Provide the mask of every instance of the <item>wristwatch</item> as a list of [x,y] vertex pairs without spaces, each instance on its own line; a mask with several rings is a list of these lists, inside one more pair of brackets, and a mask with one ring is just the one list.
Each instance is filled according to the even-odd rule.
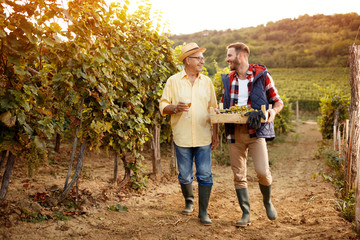
[[173,113],[176,114],[177,112],[177,108],[176,104],[173,108]]

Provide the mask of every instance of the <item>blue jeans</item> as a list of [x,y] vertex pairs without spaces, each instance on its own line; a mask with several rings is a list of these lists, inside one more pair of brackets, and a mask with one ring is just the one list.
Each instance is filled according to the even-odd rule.
[[180,147],[175,144],[174,143],[175,147],[177,160],[178,165],[179,173],[178,177],[180,184],[186,185],[190,184],[194,181],[193,174],[193,160],[195,157],[196,174],[195,174],[197,181],[199,185],[208,186],[212,186],[213,184],[211,168],[211,145],[204,146],[198,147]]

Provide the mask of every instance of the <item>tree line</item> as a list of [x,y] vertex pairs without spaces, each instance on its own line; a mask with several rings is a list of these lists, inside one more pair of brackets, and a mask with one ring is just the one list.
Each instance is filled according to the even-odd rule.
[[202,47],[208,48],[205,54],[206,67],[211,77],[217,72],[216,63],[222,68],[228,66],[225,61],[226,53],[226,46],[231,43],[240,41],[246,43],[251,49],[250,62],[263,64],[270,68],[318,67],[348,67],[349,48],[353,43],[360,44],[360,37],[356,38],[358,30],[360,26],[360,16],[356,13],[343,14],[328,15],[318,14],[313,16],[303,15],[293,19],[288,18],[274,22],[269,22],[265,25],[260,25],[256,27],[250,27],[233,30],[229,29],[224,31],[206,30],[191,34],[171,35],[170,39],[174,41],[173,47],[181,45],[185,42],[195,41]]

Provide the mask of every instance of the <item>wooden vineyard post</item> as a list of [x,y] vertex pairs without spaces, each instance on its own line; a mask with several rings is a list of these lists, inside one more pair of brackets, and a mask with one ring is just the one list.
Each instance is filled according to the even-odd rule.
[[343,139],[343,150],[344,162],[344,166],[346,170],[346,160],[348,153],[348,148],[349,144],[348,146],[349,134],[349,119],[346,119],[344,126]]
[[336,141],[337,137],[336,133],[337,131],[336,130],[337,128],[335,124],[333,126],[333,150],[335,153],[336,149]]
[[346,119],[345,130],[345,138],[346,144],[347,146],[347,142],[349,138],[349,119]]
[[[360,184],[360,180],[358,176],[356,180],[355,193],[355,214],[356,230],[359,234],[360,232],[360,199],[359,201],[360,193],[360,188],[359,190]],[[360,148],[358,148],[357,152],[357,156],[359,156],[360,152]],[[358,173],[360,170],[360,164],[358,164]]]
[[348,145],[347,158],[345,168],[345,196],[347,196],[351,188],[351,171],[350,171],[352,167],[351,166],[352,161],[351,161],[352,143],[352,136],[354,123],[353,119],[350,126],[349,144]]
[[298,123],[299,119],[299,102],[297,99],[296,104],[296,120]]
[[349,131],[347,130],[348,126],[347,127],[348,123],[348,120],[347,118],[345,123],[343,123],[343,130],[341,140],[342,151],[341,154],[343,156],[344,162],[346,158],[347,148],[347,144],[348,138],[347,140],[347,135],[346,131]]
[[333,131],[333,149],[334,151],[338,150],[336,145],[337,139],[337,129],[339,124],[338,123],[339,113],[338,108],[335,112],[334,120]]
[[352,145],[351,151],[348,152],[351,156],[351,176],[350,187],[355,186],[355,215],[356,229],[359,233],[360,227],[360,180],[358,175],[359,171],[359,159],[360,137],[360,128],[359,124],[360,118],[360,59],[360,45],[354,45],[350,47],[350,83],[351,91],[350,114],[351,119],[354,123],[354,128],[352,133],[352,142],[348,143]]
[[152,148],[153,146],[153,158],[152,162],[153,168],[153,172],[155,179],[157,179],[161,177],[161,164],[160,145],[160,127],[159,125],[155,125],[153,131]]
[[340,125],[337,130],[337,139],[338,147],[339,157],[341,157],[342,153],[342,148],[341,144],[342,144],[341,138]]

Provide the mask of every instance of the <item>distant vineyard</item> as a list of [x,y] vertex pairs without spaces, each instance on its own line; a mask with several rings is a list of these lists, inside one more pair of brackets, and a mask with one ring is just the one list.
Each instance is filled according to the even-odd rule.
[[329,86],[334,85],[350,95],[349,77],[350,78],[349,68],[275,68],[269,70],[275,82],[276,87],[278,90],[280,95],[288,97],[291,103],[299,100],[300,108],[306,110],[314,111],[318,109],[319,99],[323,94],[316,85],[325,88]]

